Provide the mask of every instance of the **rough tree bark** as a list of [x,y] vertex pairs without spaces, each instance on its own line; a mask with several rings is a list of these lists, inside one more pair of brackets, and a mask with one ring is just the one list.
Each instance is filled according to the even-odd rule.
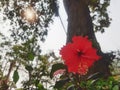
[[94,73],[99,72],[104,73],[106,77],[107,76],[110,75],[110,71],[108,66],[109,64],[109,62],[107,60],[110,58],[105,54],[103,54],[100,48],[99,44],[96,39],[93,29],[93,25],[92,20],[90,14],[89,8],[85,1],[87,0],[63,0],[66,12],[68,16],[68,22],[67,37],[67,43],[70,42],[71,42],[72,37],[75,35],[88,36],[88,38],[94,42],[96,48],[98,49],[99,53],[103,58],[94,64],[92,68],[89,71],[87,76]]

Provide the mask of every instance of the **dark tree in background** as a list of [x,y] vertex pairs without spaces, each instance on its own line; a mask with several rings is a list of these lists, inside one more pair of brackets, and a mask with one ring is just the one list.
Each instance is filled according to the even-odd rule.
[[110,22],[110,19],[108,15],[107,8],[109,6],[110,2],[110,0],[102,0],[104,1],[98,0],[63,0],[66,12],[67,12],[68,18],[68,24],[67,39],[67,43],[70,42],[71,42],[73,36],[77,35],[84,36],[88,36],[89,39],[93,42],[93,46],[97,48],[98,49],[98,53],[102,56],[102,59],[97,62],[91,69],[89,72],[89,74],[92,74],[97,72],[104,73],[106,77],[106,75],[110,75],[109,64],[110,66],[111,57],[106,54],[103,53],[100,47],[99,43],[96,39],[95,34],[96,31],[104,32],[104,28],[109,26]]

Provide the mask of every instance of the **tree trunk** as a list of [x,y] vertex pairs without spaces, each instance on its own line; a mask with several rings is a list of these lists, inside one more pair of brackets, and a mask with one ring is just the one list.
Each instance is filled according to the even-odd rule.
[[93,25],[92,20],[90,14],[89,8],[85,1],[86,0],[63,0],[67,15],[68,15],[68,22],[67,37],[67,43],[70,42],[71,42],[73,36],[77,35],[77,36],[79,35],[84,36],[88,36],[89,39],[93,41],[96,48],[98,49],[99,53],[100,54],[104,57],[103,58],[97,62],[96,62],[94,66],[93,64],[93,67],[89,70],[88,75],[98,72],[104,73],[106,75],[110,75],[109,67],[108,66],[109,64],[106,59],[107,56],[101,52],[100,46],[99,45],[96,39],[93,29]]

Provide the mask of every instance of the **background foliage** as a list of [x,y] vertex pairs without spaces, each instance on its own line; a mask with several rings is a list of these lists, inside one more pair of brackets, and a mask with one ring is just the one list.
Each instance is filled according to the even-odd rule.
[[[59,16],[58,9],[58,1],[56,0],[0,0],[0,10],[2,14],[3,12],[3,21],[9,21],[10,23],[11,28],[9,29],[10,37],[7,37],[1,33],[0,34],[0,41],[1,39],[0,46],[0,88],[1,90],[5,90],[14,88],[17,90],[49,90],[49,88],[55,88],[55,90],[73,90],[80,89],[77,87],[82,87],[90,89],[88,90],[93,90],[93,88],[97,88],[97,90],[101,90],[101,88],[108,86],[108,88],[113,88],[111,89],[109,90],[119,90],[114,88],[118,88],[118,82],[111,78],[106,81],[98,77],[98,80],[94,79],[90,80],[77,84],[76,77],[78,76],[75,76],[66,72],[62,75],[57,75],[57,77],[54,76],[54,72],[55,72],[60,69],[64,69],[67,70],[63,63],[61,61],[59,57],[56,57],[54,53],[52,52],[48,54],[42,55],[41,52],[40,43],[44,41],[48,31],[49,31],[49,24],[53,22],[53,17],[55,16]],[[91,15],[93,20],[94,26],[94,31],[99,31],[104,32],[104,28],[109,26],[110,24],[110,19],[108,15],[107,8],[110,4],[110,0],[86,0],[86,2],[89,6],[91,11]],[[22,16],[22,12],[25,8],[30,6],[34,8],[36,12],[38,18],[34,21],[36,22],[29,22]],[[21,79],[21,84],[22,82],[22,87],[18,89],[16,86],[17,84]],[[118,60],[119,58],[119,52],[114,59]],[[22,79],[21,74],[25,75],[25,79],[22,80]]]

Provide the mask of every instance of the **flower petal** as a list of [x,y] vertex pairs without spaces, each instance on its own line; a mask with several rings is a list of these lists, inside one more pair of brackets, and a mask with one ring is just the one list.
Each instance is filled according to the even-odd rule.
[[68,72],[77,73],[81,75],[85,75],[88,70],[93,64],[94,62],[100,59],[100,56],[97,55],[97,51],[96,49],[92,47],[92,42],[87,38],[89,37],[74,36],[72,39],[72,43],[69,43],[62,47],[60,51],[60,56],[61,54],[63,61],[64,59],[64,63],[67,65],[68,69]]

